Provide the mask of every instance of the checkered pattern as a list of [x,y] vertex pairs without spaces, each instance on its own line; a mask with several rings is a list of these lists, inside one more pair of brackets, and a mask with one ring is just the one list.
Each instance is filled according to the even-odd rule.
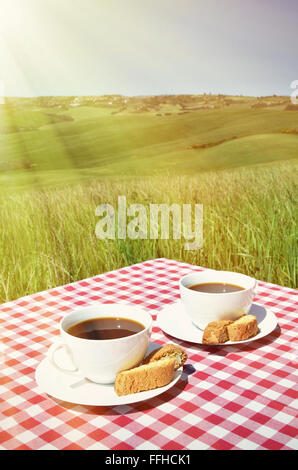
[[297,291],[260,281],[256,302],[272,309],[278,318],[279,327],[267,337],[247,344],[215,348],[190,344],[167,337],[155,324],[151,339],[161,344],[174,341],[186,349],[189,358],[181,380],[172,388],[163,394],[148,401],[117,407],[85,407],[59,401],[39,392],[34,379],[35,370],[58,331],[58,323],[63,315],[75,308],[93,302],[119,302],[139,304],[151,311],[154,321],[158,310],[179,298],[178,279],[192,270],[201,271],[203,268],[165,259],[156,259],[10,302],[0,306],[1,361],[0,392],[0,449],[190,449],[298,449],[297,428],[297,344]]

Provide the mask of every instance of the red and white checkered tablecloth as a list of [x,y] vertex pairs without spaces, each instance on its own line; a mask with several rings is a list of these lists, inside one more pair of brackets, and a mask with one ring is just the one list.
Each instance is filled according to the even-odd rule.
[[178,279],[192,270],[200,271],[202,268],[166,259],[156,259],[19,299],[0,306],[1,361],[0,372],[0,449],[151,449],[298,449],[297,428],[297,407],[298,401],[297,378],[297,350],[298,310],[297,291],[260,281],[256,302],[270,308],[278,318],[279,327],[266,338],[241,345],[229,345],[219,348],[191,344],[166,337],[155,324],[152,334],[152,340],[161,344],[175,341],[188,351],[189,358],[181,380],[172,388],[163,394],[148,401],[115,407],[85,407],[55,400],[40,392],[34,379],[35,369],[46,354],[48,348],[58,331],[58,323],[63,315],[75,308],[93,302],[119,302],[139,304],[151,311],[154,321],[157,310],[179,299]]

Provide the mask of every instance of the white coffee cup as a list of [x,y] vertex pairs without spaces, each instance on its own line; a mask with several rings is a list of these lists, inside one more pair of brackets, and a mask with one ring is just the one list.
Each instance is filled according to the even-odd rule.
[[[201,329],[204,330],[208,323],[224,319],[236,319],[242,315],[247,314],[252,304],[257,284],[256,280],[248,276],[239,273],[226,271],[207,270],[202,272],[193,272],[181,278],[180,283],[180,295],[186,311],[195,325]],[[196,291],[188,288],[195,285],[205,283],[222,283],[233,284],[244,288],[235,292],[217,293],[209,293]]]
[[[114,382],[118,372],[135,367],[142,361],[147,351],[152,328],[152,319],[151,315],[141,308],[135,305],[113,304],[97,304],[78,309],[65,316],[60,323],[60,340],[49,348],[48,354],[48,358],[53,365],[61,371],[68,373],[72,373],[75,371],[80,371],[83,377],[97,383],[106,384]],[[67,332],[71,326],[84,321],[102,317],[117,317],[124,318],[136,321],[145,326],[143,330],[130,336],[119,338],[103,340],[84,339],[72,335]],[[65,348],[73,363],[73,370],[65,369],[57,362],[56,351],[61,348]]]

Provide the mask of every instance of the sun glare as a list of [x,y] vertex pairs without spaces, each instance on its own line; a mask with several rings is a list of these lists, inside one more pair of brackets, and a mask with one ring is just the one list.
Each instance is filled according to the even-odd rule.
[[23,14],[24,10],[24,2],[17,0],[0,0],[0,33],[15,33],[22,19]]
[[36,32],[37,20],[41,6],[36,0],[0,0],[0,41],[4,40],[16,41],[21,43],[24,38],[24,34],[28,35],[28,31]]

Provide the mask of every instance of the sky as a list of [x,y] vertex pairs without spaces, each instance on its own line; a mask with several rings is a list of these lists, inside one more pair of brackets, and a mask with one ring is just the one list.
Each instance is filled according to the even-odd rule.
[[254,95],[291,94],[290,82],[298,79],[297,44],[298,0],[81,0],[0,0],[0,96],[84,95],[120,94],[129,96],[140,95],[216,93]]

